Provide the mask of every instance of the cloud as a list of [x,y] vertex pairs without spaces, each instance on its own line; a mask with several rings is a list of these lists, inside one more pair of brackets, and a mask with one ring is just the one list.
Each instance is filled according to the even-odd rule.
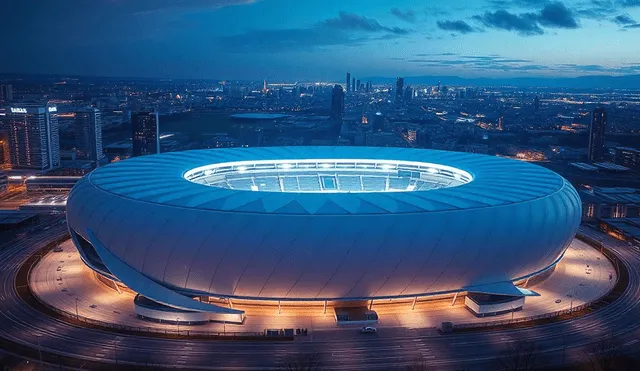
[[477,31],[466,22],[461,20],[451,21],[447,20],[445,21],[438,21],[437,24],[438,28],[442,29],[442,30],[458,32],[458,33],[465,34],[471,33]]
[[221,37],[216,39],[217,45],[222,49],[231,53],[270,53],[300,51],[307,51],[325,47],[339,45],[348,46],[359,45],[378,40],[388,40],[403,37],[413,31],[397,27],[384,26],[376,20],[350,13],[340,12],[337,17],[324,20],[307,28],[279,29],[270,29],[254,30],[234,35]]
[[403,11],[398,8],[392,8],[390,11],[391,14],[402,20],[410,23],[414,23],[416,20],[416,14],[411,10],[409,10]]
[[617,0],[617,3],[623,7],[631,8],[632,7],[640,7],[640,0]]
[[343,30],[350,30],[370,32],[389,32],[394,34],[403,35],[408,34],[412,31],[404,28],[383,26],[376,20],[368,18],[352,13],[340,12],[338,17],[325,20],[322,23],[325,27]]
[[477,15],[472,18],[480,22],[487,27],[509,31],[513,31],[521,35],[539,35],[545,33],[538,24],[536,15],[532,13],[526,13],[518,15],[509,12],[503,9],[492,12],[486,12],[481,15]]
[[512,31],[524,36],[539,35],[544,34],[544,28],[558,28],[571,29],[580,28],[579,23],[572,10],[568,9],[562,2],[548,2],[540,11],[515,14],[504,9],[500,9],[493,12],[488,11],[472,18],[487,27],[501,30]]
[[613,22],[618,24],[621,25],[631,25],[636,23],[636,22],[630,15],[626,14],[616,16],[613,20]]
[[624,26],[623,29],[636,29],[640,28],[640,23],[634,23],[636,24],[632,24]]
[[537,18],[540,24],[546,27],[555,28],[561,28],[574,29],[579,27],[578,21],[574,16],[572,11],[567,8],[562,2],[555,2],[547,5],[541,10]]

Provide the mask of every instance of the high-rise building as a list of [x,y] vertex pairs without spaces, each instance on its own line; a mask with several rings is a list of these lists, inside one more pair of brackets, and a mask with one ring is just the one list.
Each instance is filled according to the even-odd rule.
[[535,112],[539,111],[540,107],[540,100],[538,96],[536,96],[534,100],[534,112]]
[[408,103],[412,101],[414,92],[413,88],[412,88],[409,86],[407,86],[404,92],[404,101]]
[[379,132],[383,131],[385,118],[381,112],[376,112],[374,117],[373,124],[373,128],[372,128],[374,132]]
[[356,82],[356,91],[361,91],[361,83],[359,79]]
[[345,94],[343,89],[341,85],[335,85],[332,92],[331,116],[332,120],[341,120],[343,116],[344,112],[344,104]]
[[138,112],[132,116],[132,157],[155,154],[161,153],[160,152],[159,117],[157,112]]
[[404,90],[404,78],[400,77],[398,77],[396,81],[396,93],[395,91],[396,98],[395,100],[396,104],[400,104],[402,102]]
[[371,89],[371,83],[370,81],[366,83],[366,93],[370,93]]
[[346,76],[346,88],[347,92],[350,92],[351,90],[351,76],[349,71]]
[[3,84],[5,85],[0,85],[0,101],[7,103],[12,102],[13,100],[13,90],[12,85],[8,84]]
[[640,171],[640,150],[638,149],[626,147],[616,147],[614,150],[614,161],[616,164]]
[[593,110],[589,134],[588,159],[591,162],[597,162],[602,160],[604,153],[604,143],[607,115],[605,109],[600,107]]
[[352,82],[351,91],[354,92],[356,91],[356,78],[354,78],[356,77],[352,78]]
[[104,158],[102,139],[102,126],[101,111],[95,108],[89,107],[75,112],[76,152],[77,158],[89,160],[96,163]]
[[60,146],[57,107],[53,105],[37,105],[26,104],[10,106],[8,113],[9,141],[9,149],[12,168],[21,169],[47,170],[60,166]]

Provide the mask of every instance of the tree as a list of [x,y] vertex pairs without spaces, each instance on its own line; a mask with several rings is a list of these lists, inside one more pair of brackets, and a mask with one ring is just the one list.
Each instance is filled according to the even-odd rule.
[[537,354],[534,344],[528,341],[515,341],[517,342],[510,343],[507,350],[502,353],[498,360],[500,364],[500,369],[507,371],[530,371],[536,368],[535,363]]
[[310,353],[308,354],[299,354],[289,357],[284,360],[283,365],[279,367],[280,371],[323,371],[320,358],[318,354],[314,353]]
[[425,360],[421,358],[417,358],[413,363],[407,365],[406,367],[406,371],[435,371],[435,367],[429,366]]

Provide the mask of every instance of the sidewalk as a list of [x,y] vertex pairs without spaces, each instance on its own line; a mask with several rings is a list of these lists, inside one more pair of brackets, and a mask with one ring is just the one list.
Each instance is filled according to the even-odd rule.
[[[464,297],[459,297],[455,305],[451,306],[451,299],[417,302],[413,311],[410,303],[386,304],[374,302],[373,308],[379,315],[378,327],[433,328],[445,321],[460,323],[482,322],[539,315],[575,307],[598,298],[609,291],[616,279],[615,269],[603,255],[583,242],[574,240],[564,257],[550,277],[537,285],[528,287],[542,295],[538,297],[528,297],[523,310],[495,317],[476,318],[464,307]],[[101,321],[136,327],[150,327],[175,331],[177,326],[173,324],[161,324],[138,319],[134,312],[133,302],[134,294],[126,292],[119,294],[98,281],[90,270],[82,262],[70,240],[62,244],[63,252],[50,252],[31,272],[30,285],[35,295],[48,304],[71,313]],[[250,306],[234,305],[234,308],[245,310],[247,317],[243,325],[212,323],[194,326],[179,325],[182,330],[188,328],[194,331],[231,332],[262,331],[267,328],[307,328],[311,331],[335,330],[340,328],[334,320],[332,308],[328,307],[324,315],[322,305],[310,307],[291,307],[283,304],[279,314],[277,306]],[[613,275],[610,281],[609,273]]]

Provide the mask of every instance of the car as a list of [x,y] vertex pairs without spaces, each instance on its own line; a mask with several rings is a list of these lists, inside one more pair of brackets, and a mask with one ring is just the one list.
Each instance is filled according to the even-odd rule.
[[362,334],[366,334],[377,333],[377,329],[374,327],[369,326],[365,326],[360,329],[360,333]]

